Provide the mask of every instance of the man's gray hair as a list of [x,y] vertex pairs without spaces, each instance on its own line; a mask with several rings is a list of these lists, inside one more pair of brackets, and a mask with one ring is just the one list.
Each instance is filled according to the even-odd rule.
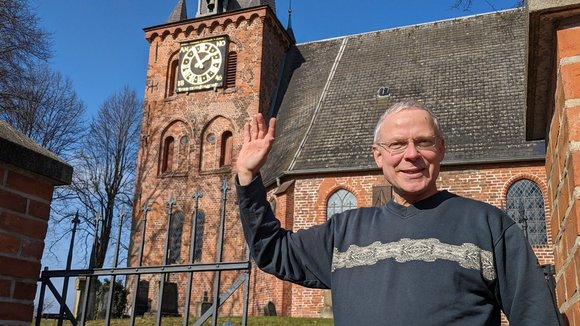
[[436,127],[437,136],[444,137],[442,132],[437,118],[433,111],[422,103],[417,101],[411,100],[394,103],[382,114],[377,123],[374,132],[374,138],[373,143],[377,143],[379,140],[379,134],[381,125],[385,119],[388,115],[406,110],[417,109],[425,111],[430,115]]

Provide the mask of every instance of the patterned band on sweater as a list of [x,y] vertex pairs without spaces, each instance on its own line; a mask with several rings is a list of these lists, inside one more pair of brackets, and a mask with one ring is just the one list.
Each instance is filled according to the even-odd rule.
[[399,263],[404,263],[410,261],[414,261],[433,262],[437,260],[446,260],[456,262],[463,268],[479,270],[487,281],[494,281],[496,277],[492,253],[482,249],[471,243],[465,243],[461,245],[454,245],[442,243],[437,239],[432,238],[426,239],[411,239],[405,238],[396,242],[382,243],[378,241],[366,246],[362,247],[355,245],[350,245],[346,251],[341,252],[336,248],[334,249],[332,265],[332,271],[342,268],[348,268],[373,265],[382,260],[392,258]]

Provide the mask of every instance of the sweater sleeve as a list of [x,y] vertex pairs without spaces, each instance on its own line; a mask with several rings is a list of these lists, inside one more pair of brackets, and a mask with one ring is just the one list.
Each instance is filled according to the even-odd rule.
[[543,326],[560,325],[553,298],[541,267],[538,263],[537,259],[522,231],[514,222],[504,231],[503,235],[494,246],[494,250],[497,272],[497,280],[496,295],[509,321],[511,326]]
[[262,183],[261,177],[259,174],[248,186],[240,186],[236,180],[236,187],[243,231],[250,250],[250,254],[260,269],[281,279],[312,288],[330,288],[331,263],[332,259],[332,221],[293,233],[280,227],[280,222],[275,217],[266,198],[266,191]]

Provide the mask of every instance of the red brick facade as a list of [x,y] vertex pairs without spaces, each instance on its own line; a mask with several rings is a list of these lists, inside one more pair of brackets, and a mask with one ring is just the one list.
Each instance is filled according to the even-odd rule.
[[546,158],[546,169],[550,200],[553,204],[551,215],[552,238],[555,239],[555,263],[556,267],[557,297],[560,310],[565,313],[571,325],[580,324],[580,296],[578,290],[580,286],[580,252],[578,245],[580,211],[580,41],[580,27],[563,28],[557,31],[557,51],[556,64],[558,68],[555,99],[555,105],[549,131],[549,142]]

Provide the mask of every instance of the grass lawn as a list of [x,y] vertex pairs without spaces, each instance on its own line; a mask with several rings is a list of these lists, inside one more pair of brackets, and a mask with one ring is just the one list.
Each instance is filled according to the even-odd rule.
[[[302,326],[311,325],[330,326],[334,325],[332,319],[310,318],[269,317],[248,317],[248,321],[247,325],[252,326]],[[241,326],[241,317],[233,317],[229,318],[225,317],[223,318],[219,318],[218,325],[221,326]],[[183,321],[182,318],[174,317],[164,317],[162,320],[162,326],[181,326]],[[155,326],[155,317],[138,317],[135,324],[141,326]],[[115,319],[111,321],[111,325],[114,326],[129,325],[129,319]],[[92,321],[88,321],[86,325],[91,326],[104,325],[104,320],[96,320]],[[43,320],[41,324],[43,326],[50,326],[57,325],[57,321],[53,320]],[[211,319],[204,324],[204,326],[211,326]],[[191,325],[196,321],[191,319],[189,325]],[[72,325],[68,322],[65,322],[64,325]]]

